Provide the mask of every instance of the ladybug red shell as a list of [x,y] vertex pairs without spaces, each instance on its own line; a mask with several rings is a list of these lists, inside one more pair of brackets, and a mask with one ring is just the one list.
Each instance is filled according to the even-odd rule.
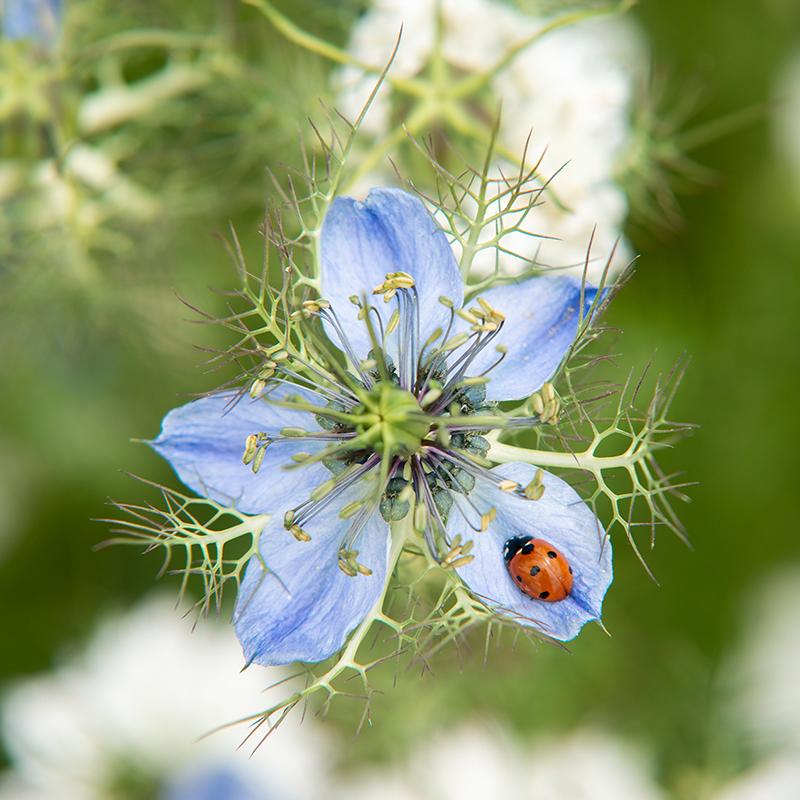
[[504,546],[503,554],[509,573],[517,586],[521,591],[532,598],[548,602],[556,602],[564,599],[570,594],[573,584],[573,570],[565,556],[546,540],[527,536],[519,536],[508,540]]

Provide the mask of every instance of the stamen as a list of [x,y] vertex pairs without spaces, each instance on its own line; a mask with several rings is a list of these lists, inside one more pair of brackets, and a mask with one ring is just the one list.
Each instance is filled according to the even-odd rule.
[[379,462],[379,457],[373,454],[364,464],[354,465],[334,478],[334,486],[319,499],[310,498],[291,510],[293,523],[303,526],[316,516],[341,495],[344,491],[369,473]]
[[409,289],[415,286],[413,277],[407,273],[403,272],[387,273],[384,281],[373,289],[373,294],[378,295],[383,295],[384,302],[389,302],[395,295],[398,289]]
[[336,334],[342,349],[347,356],[350,362],[358,371],[360,380],[367,389],[371,388],[373,382],[370,376],[360,368],[360,360],[355,353],[354,349],[350,341],[332,308],[328,308],[320,313],[320,317],[328,322],[333,328]]
[[556,394],[553,385],[549,382],[545,382],[539,391],[532,394],[528,401],[529,406],[534,413],[538,416],[540,422],[547,424],[557,424],[561,407],[560,400]]
[[545,486],[543,485],[544,473],[543,469],[537,469],[534,477],[529,484],[524,488],[524,496],[530,500],[540,500],[545,492]]

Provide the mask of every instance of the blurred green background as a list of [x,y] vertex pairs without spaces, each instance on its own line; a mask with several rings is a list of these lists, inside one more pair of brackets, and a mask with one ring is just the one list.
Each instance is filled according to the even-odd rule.
[[[691,154],[714,174],[711,183],[680,195],[684,224],[676,231],[631,224],[630,237],[640,257],[637,273],[610,311],[610,322],[625,330],[617,345],[620,374],[651,359],[663,370],[685,351],[693,358],[672,416],[699,424],[699,431],[665,457],[665,466],[699,482],[681,515],[695,547],[692,552],[666,532],[648,559],[661,584],[651,582],[624,541],[616,542],[616,579],[604,608],[611,639],[593,627],[568,649],[505,644],[484,667],[481,651],[441,656],[422,685],[411,673],[373,703],[374,726],[352,743],[349,760],[386,759],[428,732],[486,710],[527,734],[597,722],[654,750],[662,783],[683,797],[708,773],[722,777],[740,770],[750,757],[721,713],[719,667],[738,640],[741,614],[772,567],[798,558],[793,426],[800,343],[792,303],[800,291],[800,176],[790,171],[773,145],[771,97],[776,73],[800,44],[800,7],[792,0],[644,0],[633,12],[649,37],[653,63],[667,75],[674,93],[699,82],[706,90],[695,121],[714,120],[751,105],[764,108],[757,118]],[[76,251],[61,241],[58,226],[27,234],[15,222],[26,209],[4,201],[0,246],[2,293],[0,380],[0,610],[4,642],[0,682],[43,670],[80,645],[99,618],[134,601],[151,587],[160,560],[122,548],[93,551],[108,530],[91,519],[108,515],[107,497],[134,500],[143,492],[127,471],[173,485],[170,468],[131,437],[155,435],[163,413],[189,394],[212,387],[216,378],[201,371],[205,355],[194,347],[214,342],[215,332],[185,322],[192,315],[177,298],[214,308],[207,286],[231,287],[230,263],[214,236],[233,220],[248,252],[258,254],[257,225],[269,184],[265,168],[295,162],[305,115],[317,113],[330,65],[284,42],[256,12],[233,2],[92,2],[69,6],[65,35],[71,57],[60,69],[64,92],[50,92],[59,114],[58,136],[69,136],[75,98],[101,87],[112,60],[92,57],[91,48],[106,37],[140,29],[170,29],[185,38],[174,57],[199,74],[196,88],[164,101],[126,129],[136,142],[117,142],[126,167],[163,205],[136,222],[117,209],[113,242]],[[278,5],[311,31],[341,44],[363,4],[302,1]],[[140,47],[121,62],[129,82],[156,73],[165,66],[164,47]],[[22,132],[6,119],[1,139],[5,162],[30,158],[18,142],[45,136],[41,122]],[[334,707],[331,720],[349,739],[356,714],[345,701]]]

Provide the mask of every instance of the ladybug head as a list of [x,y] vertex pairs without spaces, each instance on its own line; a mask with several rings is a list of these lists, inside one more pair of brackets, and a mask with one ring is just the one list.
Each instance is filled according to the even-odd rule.
[[518,536],[509,539],[505,542],[503,550],[503,556],[506,563],[510,562],[511,560],[524,545],[530,541],[532,537],[528,536]]

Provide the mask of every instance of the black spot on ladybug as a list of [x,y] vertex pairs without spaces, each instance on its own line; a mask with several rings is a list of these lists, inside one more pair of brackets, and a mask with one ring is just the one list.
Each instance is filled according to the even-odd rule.
[[530,575],[532,576],[536,576],[540,571],[540,567],[536,566],[533,566],[530,570]]
[[529,536],[518,536],[510,539],[505,542],[503,552],[504,559],[507,563],[511,561],[515,555],[527,545],[531,537]]
[[546,599],[549,595],[550,594],[549,591],[543,591],[538,595],[540,599]]
[[573,574],[573,570],[571,566],[569,568],[569,573],[572,574]]
[[534,545],[529,543],[522,547],[521,552],[523,555],[527,555],[534,551]]
[[555,551],[551,550],[547,552],[548,557],[552,559],[553,559],[557,558],[557,554]]
[[522,582],[522,577],[518,575],[517,574],[516,579],[518,582]]

